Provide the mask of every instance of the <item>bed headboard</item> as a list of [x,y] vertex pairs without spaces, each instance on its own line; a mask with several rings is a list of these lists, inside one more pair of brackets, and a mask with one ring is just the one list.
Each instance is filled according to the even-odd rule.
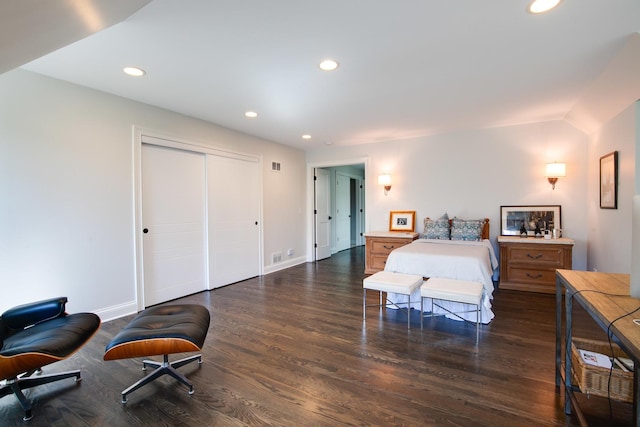
[[490,231],[489,218],[485,218],[484,220],[485,220],[482,231],[482,239],[490,239]]

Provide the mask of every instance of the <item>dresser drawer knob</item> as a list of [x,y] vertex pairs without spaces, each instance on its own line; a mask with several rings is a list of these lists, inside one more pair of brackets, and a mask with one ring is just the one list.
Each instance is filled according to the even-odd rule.
[[395,245],[387,246],[388,245],[384,245],[382,246],[386,249],[394,249],[395,247]]
[[532,279],[538,279],[542,278],[543,275],[539,273],[540,274],[535,275],[535,276],[529,273],[526,273],[526,276]]
[[529,253],[527,253],[527,256],[532,259],[538,259],[542,257],[542,254],[540,253],[534,256]]

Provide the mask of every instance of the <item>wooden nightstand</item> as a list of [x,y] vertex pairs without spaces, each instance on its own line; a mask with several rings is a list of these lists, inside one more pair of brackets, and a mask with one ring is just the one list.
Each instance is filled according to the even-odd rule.
[[366,243],[365,274],[372,274],[383,270],[388,256],[391,251],[395,249],[410,243],[418,238],[419,234],[414,232],[393,232],[376,231],[363,234],[365,235]]
[[572,248],[575,242],[571,239],[565,238],[554,239],[524,238],[516,236],[497,236],[500,249],[500,279],[499,288],[544,293],[555,293],[556,269],[572,270]]

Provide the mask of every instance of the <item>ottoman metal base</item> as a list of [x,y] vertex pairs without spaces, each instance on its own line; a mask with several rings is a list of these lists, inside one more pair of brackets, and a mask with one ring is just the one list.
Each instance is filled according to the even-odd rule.
[[194,392],[192,383],[187,380],[185,376],[178,372],[176,369],[189,363],[197,360],[199,365],[202,363],[202,358],[200,354],[192,356],[172,362],[168,362],[168,355],[164,355],[163,363],[150,360],[143,360],[143,370],[146,370],[147,366],[152,366],[157,368],[152,372],[126,389],[122,393],[122,403],[126,405],[127,401],[126,395],[136,390],[162,376],[167,374],[189,387],[189,395],[192,395]]

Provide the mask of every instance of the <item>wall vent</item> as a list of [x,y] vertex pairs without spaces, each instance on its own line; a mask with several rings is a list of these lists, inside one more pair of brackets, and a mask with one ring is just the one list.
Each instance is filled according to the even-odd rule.
[[273,253],[272,256],[272,264],[274,264],[282,262],[282,253]]
[[272,162],[272,171],[279,172],[280,172],[281,168],[281,166],[280,162]]

